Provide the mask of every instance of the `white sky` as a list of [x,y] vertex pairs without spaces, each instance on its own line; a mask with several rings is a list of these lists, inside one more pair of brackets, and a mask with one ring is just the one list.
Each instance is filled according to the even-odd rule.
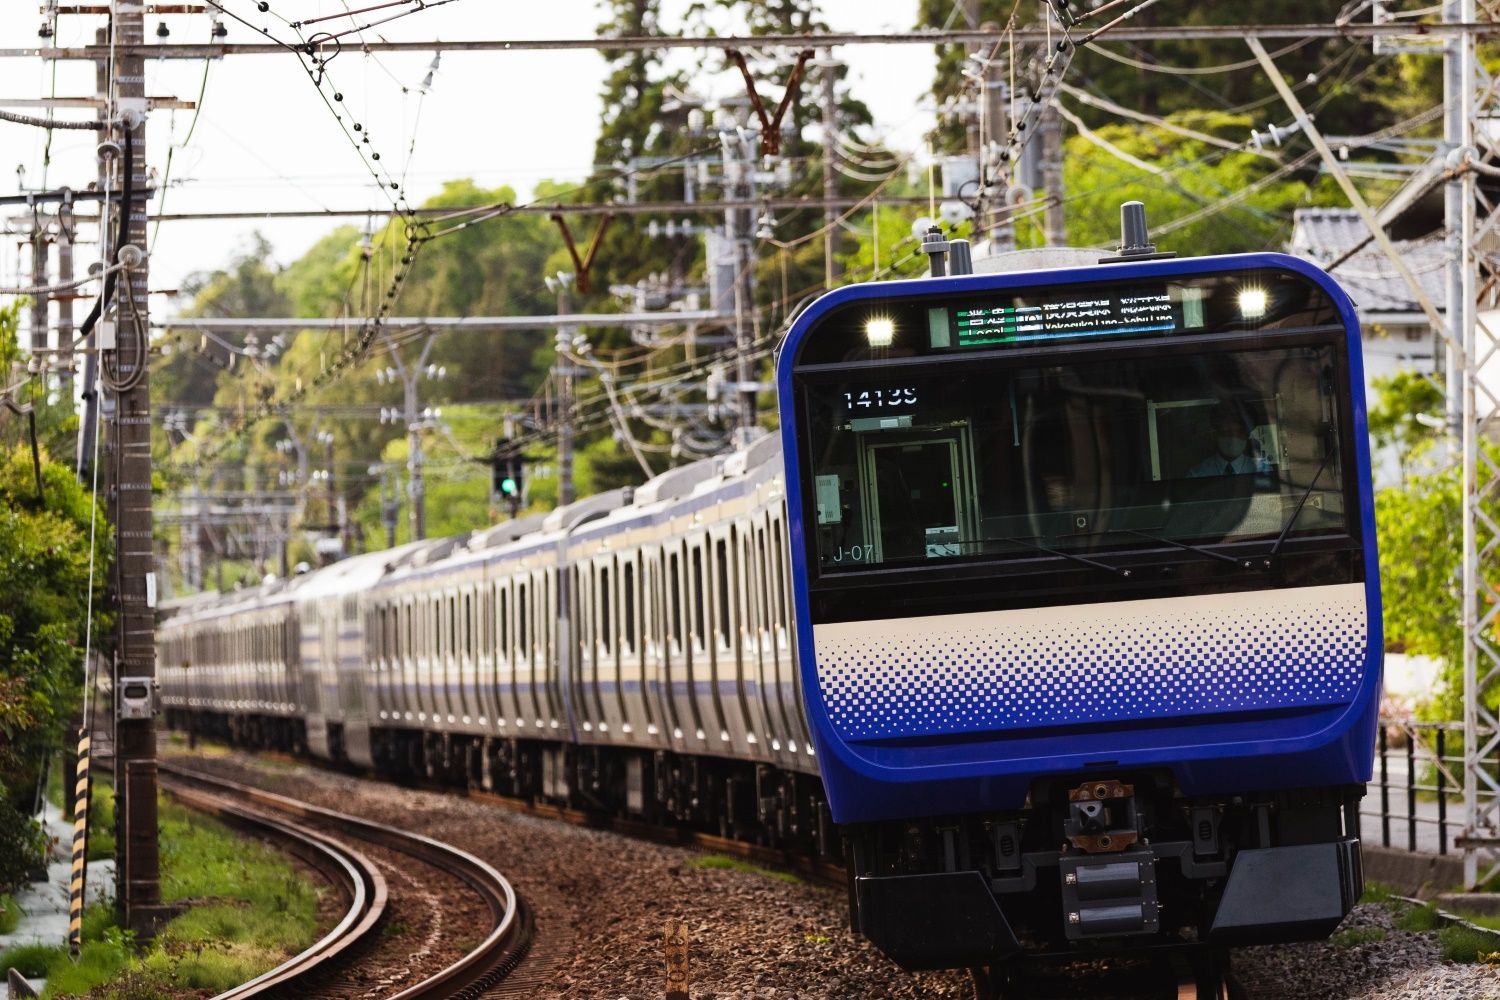
[[[165,212],[388,206],[304,73],[289,55],[229,57],[211,65],[202,112],[191,140],[174,152]],[[445,179],[470,177],[483,186],[511,185],[525,198],[540,179],[576,180],[586,176],[592,159],[604,62],[592,51],[446,53],[422,113],[406,184],[413,205],[437,191]],[[592,0],[550,0],[544,3],[461,0],[374,29],[387,40],[591,37],[602,14]],[[330,64],[330,73],[394,174],[405,161],[419,100],[415,88],[427,71],[432,54],[381,54],[377,60],[350,48]],[[876,116],[876,134],[898,148],[915,148],[933,121],[927,98],[934,60],[931,46],[848,46],[835,53],[851,65],[850,85]],[[166,223],[152,251],[152,289],[173,288],[190,272],[220,265],[257,228],[272,242],[279,262],[292,261],[339,221],[325,219]],[[917,0],[823,0],[824,16],[834,30],[872,32],[909,29],[915,20]],[[24,167],[26,188],[42,184],[43,130],[0,121],[0,194],[18,192],[17,167]],[[92,132],[56,131],[45,185],[84,188],[96,174]],[[195,99],[203,76],[203,62],[158,59],[147,63],[147,94]],[[51,70],[39,60],[0,59],[0,99],[44,97],[51,91]],[[193,112],[154,111],[148,128],[149,162],[161,177],[169,143],[183,143]],[[0,0],[0,45],[24,46],[36,43],[37,3]],[[60,63],[55,90],[59,96],[93,96],[95,71],[89,63]],[[147,17],[148,39],[165,19],[174,42],[208,41],[206,16]],[[292,20],[344,10],[341,0],[273,0],[273,8]],[[61,17],[58,43],[67,47],[90,41],[101,17]],[[254,0],[225,0],[226,6],[284,38],[292,35],[281,20],[256,12]],[[16,279],[25,258],[14,235],[0,241],[0,281]],[[725,77],[699,86],[714,97],[740,90],[738,78]],[[229,41],[259,41],[257,33],[228,20]],[[157,313],[175,310],[169,299],[153,300]],[[404,97],[395,80],[413,88]],[[151,209],[164,209],[159,195]]]

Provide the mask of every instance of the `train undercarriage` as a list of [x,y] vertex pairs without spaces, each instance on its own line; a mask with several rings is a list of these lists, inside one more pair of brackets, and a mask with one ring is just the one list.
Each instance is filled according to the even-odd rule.
[[[368,734],[374,772],[388,779],[474,789],[521,800],[546,803],[654,824],[669,824],[765,846],[806,852],[817,858],[836,858],[841,847],[817,778],[764,764],[669,752],[378,727]],[[168,727],[248,749],[308,753],[307,735],[301,721],[265,716],[167,710]],[[342,725],[327,724],[328,757],[336,764],[352,766]]]
[[979,967],[998,985],[1010,981],[1012,960],[1052,956],[1069,959],[1123,952],[1179,951],[1198,966],[1209,996],[1217,996],[1213,956],[1232,946],[1324,938],[1344,919],[1363,891],[1356,820],[1361,787],[1308,789],[1197,798],[1179,797],[1164,773],[1040,782],[1033,788],[1027,809],[1011,813],[847,827],[851,911],[856,929],[907,969]]

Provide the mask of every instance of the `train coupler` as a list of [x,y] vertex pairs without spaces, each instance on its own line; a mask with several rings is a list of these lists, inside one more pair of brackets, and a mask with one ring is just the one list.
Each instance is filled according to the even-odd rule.
[[1150,849],[1116,852],[1108,856],[1062,856],[1058,862],[1061,881],[1065,932],[1069,940],[1157,933],[1160,924],[1155,859]]

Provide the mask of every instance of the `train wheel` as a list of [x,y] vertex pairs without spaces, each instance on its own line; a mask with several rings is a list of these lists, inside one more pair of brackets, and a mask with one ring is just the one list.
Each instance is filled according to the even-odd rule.
[[1177,990],[1178,1000],[1230,1000],[1228,953],[1221,949],[1205,949],[1193,953],[1189,961],[1180,969]]

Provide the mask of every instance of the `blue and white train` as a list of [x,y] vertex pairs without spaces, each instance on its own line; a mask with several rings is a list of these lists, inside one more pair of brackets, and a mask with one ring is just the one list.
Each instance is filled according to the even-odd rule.
[[782,432],[733,455],[671,470],[647,483],[473,534],[355,557],[292,581],[177,605],[161,623],[159,672],[169,724],[369,767],[838,853],[842,834],[854,927],[905,967],[1003,966],[1012,955],[1192,941],[1227,944],[1327,935],[1361,894],[1356,804],[1369,777],[1380,680],[1380,612],[1358,330],[1350,300],[1322,271],[1282,254],[1252,254],[864,284],[829,292],[798,319],[777,356]]
[[1379,592],[1358,322],[1349,298],[1318,268],[1276,253],[1175,260],[1145,254],[1060,270],[855,285],[825,295],[797,320],[777,358],[799,655],[809,723],[832,816],[847,837],[854,926],[907,967],[997,966],[1026,947],[1061,951],[1188,940],[1220,946],[1328,935],[1362,893],[1356,806],[1370,777],[1382,662]]

